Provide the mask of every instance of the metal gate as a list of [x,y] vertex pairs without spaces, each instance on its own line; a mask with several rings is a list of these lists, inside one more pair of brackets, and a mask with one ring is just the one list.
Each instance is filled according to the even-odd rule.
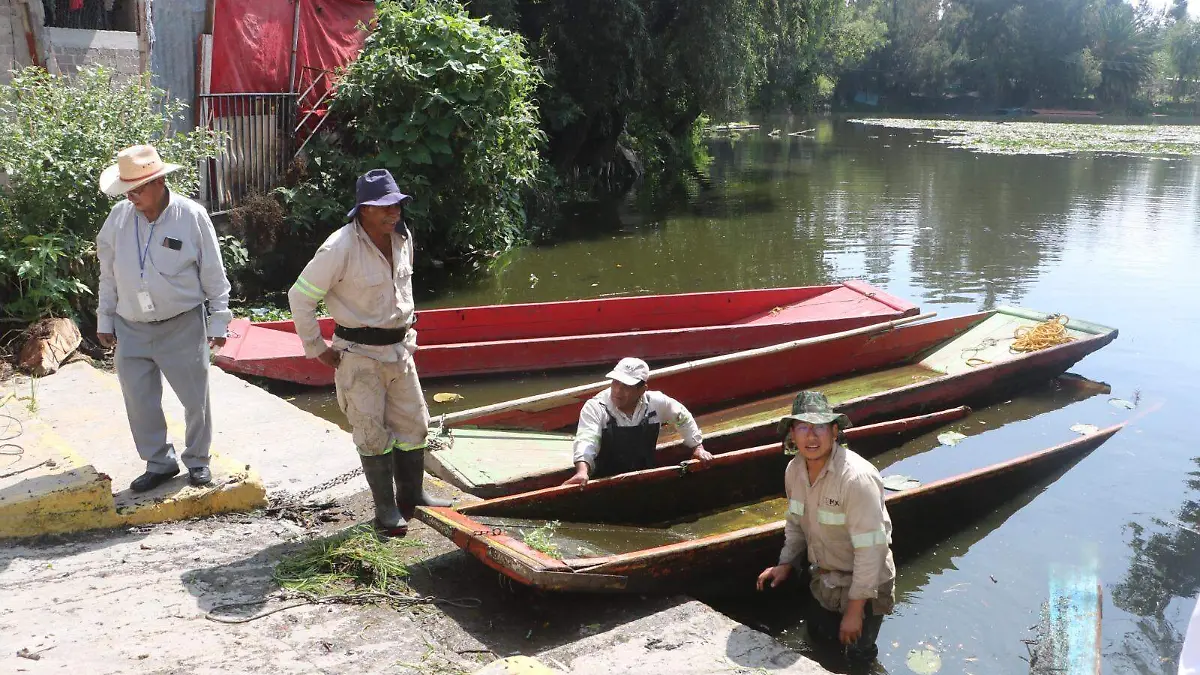
[[209,94],[199,96],[199,126],[221,132],[224,137],[223,146],[217,157],[206,162],[207,171],[201,171],[201,194],[211,213],[218,214],[226,212],[237,206],[248,196],[255,193],[267,193],[281,184],[294,154],[294,132],[296,120],[296,93],[240,93],[236,94]]

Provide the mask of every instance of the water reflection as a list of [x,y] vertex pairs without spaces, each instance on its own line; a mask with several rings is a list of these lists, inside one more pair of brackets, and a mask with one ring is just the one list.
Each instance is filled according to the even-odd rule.
[[[1200,590],[1200,500],[1200,470],[1192,470],[1186,483],[1190,491],[1189,496],[1171,518],[1151,518],[1148,527],[1133,521],[1126,525],[1132,555],[1125,578],[1113,588],[1113,600],[1117,607],[1139,618],[1134,628],[1122,637],[1122,649],[1114,656],[1135,673],[1176,673],[1178,668],[1178,657],[1183,641],[1182,631],[1174,626],[1167,616],[1168,607],[1176,600],[1184,600],[1181,604],[1190,610],[1190,601]],[[1200,458],[1193,458],[1192,463],[1200,469]]]

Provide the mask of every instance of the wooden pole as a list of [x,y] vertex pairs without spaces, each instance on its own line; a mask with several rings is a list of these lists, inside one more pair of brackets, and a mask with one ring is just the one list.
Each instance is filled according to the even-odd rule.
[[[850,330],[705,358],[674,365],[651,372],[651,378],[673,374],[714,365],[735,362],[759,356],[777,353],[804,346],[819,344],[859,335],[887,332],[902,325],[935,317],[937,313],[926,313]],[[598,392],[609,386],[607,381],[601,381],[461,411],[436,417],[432,421],[443,428],[466,419],[515,409],[532,404],[543,404],[542,409],[555,406],[547,403],[558,398],[566,399],[582,394]]]

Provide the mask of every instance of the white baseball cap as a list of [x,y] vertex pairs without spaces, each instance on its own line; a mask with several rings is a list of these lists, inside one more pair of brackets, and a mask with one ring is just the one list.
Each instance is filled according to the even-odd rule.
[[605,376],[609,379],[615,380],[629,386],[636,386],[649,380],[650,370],[646,362],[637,358],[627,357],[620,360],[614,369]]

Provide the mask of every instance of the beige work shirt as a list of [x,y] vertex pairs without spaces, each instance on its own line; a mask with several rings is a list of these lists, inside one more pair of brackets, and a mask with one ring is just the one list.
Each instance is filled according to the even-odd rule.
[[808,563],[820,568],[824,583],[834,586],[849,586],[849,600],[876,599],[880,587],[895,580],[895,568],[890,548],[892,525],[884,501],[884,487],[879,473],[866,459],[836,444],[829,460],[814,482],[810,484],[804,458],[798,456],[789,463],[785,475],[785,489],[789,501],[785,529],[785,543],[779,559],[780,564],[794,564],[807,548]]
[[[335,232],[322,244],[289,291],[288,296],[297,333],[303,342],[306,356],[314,359],[327,349],[316,316],[317,304],[324,300],[329,313],[337,324],[350,328],[368,327],[388,329],[404,328],[411,325],[415,310],[411,282],[413,266],[413,245],[408,230],[391,234],[392,266],[356,220]],[[406,358],[416,350],[416,331],[410,328],[403,343],[385,346],[363,345],[333,336],[332,348],[339,351],[348,351],[384,362],[394,362]]]

